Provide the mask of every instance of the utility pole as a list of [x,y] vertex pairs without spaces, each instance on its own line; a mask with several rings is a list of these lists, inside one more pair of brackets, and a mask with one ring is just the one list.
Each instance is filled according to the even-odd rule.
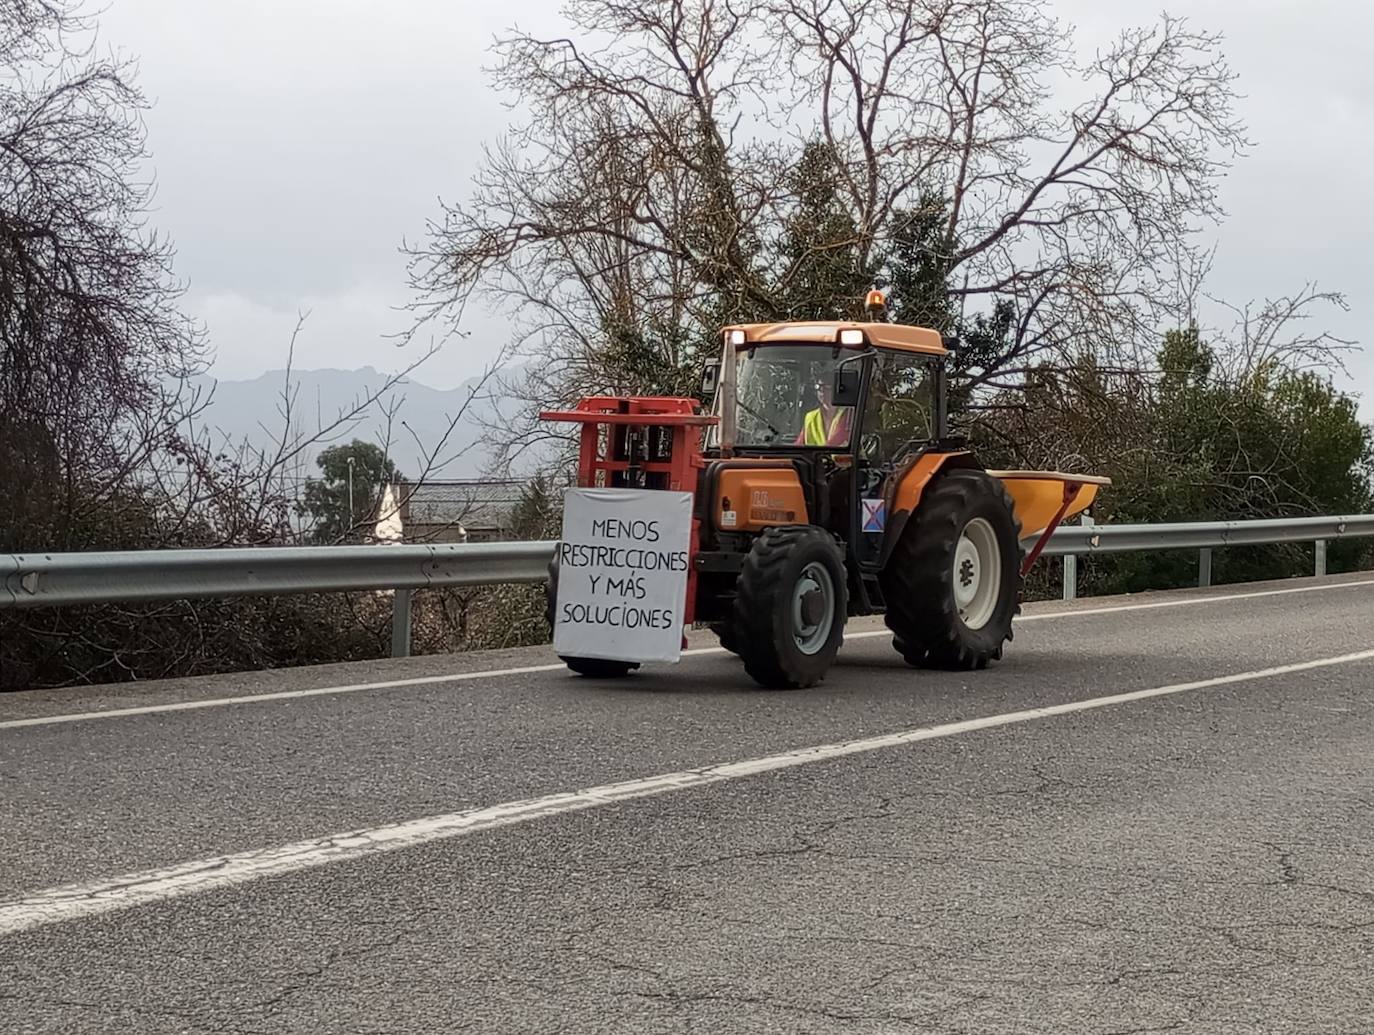
[[355,460],[354,456],[351,455],[347,457],[348,476],[348,517],[347,532],[351,532],[355,522],[354,513],[353,475]]

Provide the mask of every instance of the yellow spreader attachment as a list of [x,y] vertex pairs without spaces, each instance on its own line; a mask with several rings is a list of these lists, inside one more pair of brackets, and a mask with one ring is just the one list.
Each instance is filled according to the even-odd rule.
[[1021,526],[1021,538],[1039,537],[1023,562],[1023,574],[1033,564],[1060,523],[1085,511],[1094,501],[1100,487],[1112,484],[1107,477],[1042,471],[989,471],[988,474],[999,479],[1012,499],[1014,514]]

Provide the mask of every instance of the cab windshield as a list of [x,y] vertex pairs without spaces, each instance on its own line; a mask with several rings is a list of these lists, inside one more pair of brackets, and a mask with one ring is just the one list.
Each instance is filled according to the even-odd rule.
[[765,345],[737,353],[737,420],[736,445],[744,447],[791,445],[848,448],[855,421],[852,407],[833,405],[832,397],[835,369],[842,363],[852,370],[860,360],[856,351],[821,345]]

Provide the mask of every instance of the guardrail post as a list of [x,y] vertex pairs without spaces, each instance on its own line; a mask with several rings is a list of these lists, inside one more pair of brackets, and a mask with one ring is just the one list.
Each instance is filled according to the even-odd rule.
[[[1063,577],[1063,588],[1062,599],[1067,600],[1075,599],[1077,595],[1077,556],[1070,554],[1064,556]],[[1090,526],[1096,524],[1090,513],[1085,512],[1080,516],[1079,523],[1083,526]]]
[[1319,577],[1327,575],[1327,544],[1326,540],[1316,540],[1315,545],[1315,575]]
[[1209,546],[1199,550],[1199,568],[1198,587],[1203,588],[1210,587],[1212,583],[1212,550]]
[[410,657],[411,633],[411,601],[413,589],[396,589],[393,594],[392,637],[391,654],[393,658]]

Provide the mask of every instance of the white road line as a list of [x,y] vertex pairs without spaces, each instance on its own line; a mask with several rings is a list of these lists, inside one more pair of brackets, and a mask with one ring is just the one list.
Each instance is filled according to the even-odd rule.
[[0,902],[0,936],[310,869],[620,802],[714,784],[821,761],[1026,722],[1242,682],[1258,680],[1374,659],[1374,649],[1348,654],[1176,684],[789,751],[748,760],[687,770],[338,834],[334,836],[212,858],[90,882],[60,886]]
[[1149,610],[1305,593],[1329,591],[1374,585],[1374,579],[1363,579],[1334,584],[1312,585],[1260,591],[1219,594],[1183,599],[1140,603],[1116,606],[1089,608],[1019,616],[1016,621],[1023,622],[1068,617],[1081,617],[1125,611]]
[[68,723],[101,719],[193,710],[266,701],[302,698],[324,695],[420,686],[431,684],[566,670],[562,663],[443,674],[439,675],[288,691],[103,710],[80,713],[36,717],[0,722],[0,729]]
[[[403,688],[480,679],[565,671],[563,663],[455,673],[335,686],[111,709],[0,721],[0,730],[184,711],[328,695]],[[1333,584],[1304,586],[1262,591],[1221,594],[1202,597],[1050,612],[1018,616],[1017,623],[1207,604],[1302,593],[1325,592],[1374,585],[1374,578]],[[845,640],[852,640],[891,636],[887,629],[845,633]],[[717,655],[727,653],[720,646],[685,650],[684,656]]]

